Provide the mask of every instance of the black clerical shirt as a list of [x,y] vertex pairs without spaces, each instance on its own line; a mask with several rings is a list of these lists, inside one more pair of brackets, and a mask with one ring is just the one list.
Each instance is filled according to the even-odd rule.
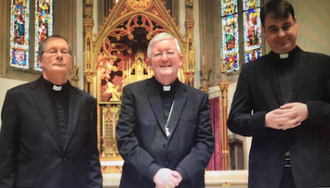
[[[288,103],[293,102],[292,100],[293,86],[295,78],[296,72],[299,62],[298,48],[296,46],[293,50],[288,53],[286,58],[281,58],[280,55],[273,52],[270,52],[270,56],[271,56],[274,67],[279,84],[284,103]],[[289,156],[288,150],[289,152],[288,140],[286,139],[290,139],[286,136],[283,136],[283,141],[286,145],[286,152],[285,154],[287,159],[285,160],[290,160],[288,154]],[[287,131],[282,134],[287,135]]]
[[43,82],[45,86],[47,93],[51,101],[50,103],[53,112],[56,116],[58,121],[58,128],[61,138],[63,146],[66,140],[67,131],[69,114],[69,96],[70,84],[68,80],[65,84],[64,84],[60,86],[55,86],[55,87],[60,88],[62,88],[57,91],[55,89],[54,91],[54,84],[48,81],[43,78]]
[[[164,86],[164,85],[157,81],[155,77],[152,77],[152,80],[156,86],[160,94],[161,100],[162,102],[163,112],[165,120],[167,120],[169,115],[170,110],[174,99],[175,94],[179,81],[177,78],[173,83],[169,85],[170,87],[170,89],[168,90],[164,90]],[[165,87],[169,87],[167,86],[165,86]]]
[[270,53],[274,66],[275,71],[277,76],[281,92],[285,103],[293,102],[292,99],[293,86],[296,73],[297,66],[299,62],[299,58],[297,54],[298,50],[296,46],[294,49],[287,54],[289,56],[286,58],[281,58],[280,55],[273,52]]

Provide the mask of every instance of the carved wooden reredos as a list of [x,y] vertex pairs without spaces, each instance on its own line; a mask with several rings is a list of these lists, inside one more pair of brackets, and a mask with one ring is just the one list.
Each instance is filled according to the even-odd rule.
[[182,70],[182,75],[179,76],[182,82],[193,85],[193,77],[195,73],[195,54],[193,46],[193,34],[192,30],[194,25],[194,21],[186,22],[186,27],[187,31],[186,38],[179,32],[179,27],[175,23],[168,11],[160,0],[120,0],[111,11],[105,22],[98,33],[93,38],[92,34],[93,24],[93,5],[91,0],[86,0],[84,10],[84,74],[86,79],[84,89],[95,96],[97,95],[97,89],[96,85],[98,72],[104,75],[100,69],[105,69],[109,72],[109,67],[114,66],[119,67],[122,72],[116,75],[122,74],[123,85],[151,76],[153,74],[147,69],[148,76],[136,77],[130,77],[128,70],[134,66],[139,66],[134,64],[137,60],[136,54],[140,55],[140,60],[143,66],[145,65],[146,53],[147,46],[152,37],[158,33],[165,31],[177,38],[183,54],[185,58]]
[[[114,159],[119,157],[115,141],[114,132],[120,109],[122,87],[130,83],[140,80],[152,77],[152,71],[146,63],[147,55],[147,47],[149,42],[153,36],[161,32],[168,32],[178,39],[182,54],[184,55],[184,62],[178,75],[180,80],[186,84],[193,85],[193,79],[195,72],[195,59],[193,30],[194,24],[194,20],[186,20],[186,33],[184,37],[180,32],[169,12],[165,7],[161,0],[120,0],[114,7],[96,35],[92,37],[93,23],[93,0],[85,0],[84,7],[84,89],[98,99],[98,123],[99,147],[102,157]],[[186,9],[193,9],[190,5]]]

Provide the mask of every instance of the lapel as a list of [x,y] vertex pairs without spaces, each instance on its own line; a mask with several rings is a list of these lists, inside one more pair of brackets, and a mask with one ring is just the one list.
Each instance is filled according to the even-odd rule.
[[45,88],[41,77],[31,86],[32,92],[32,97],[36,105],[42,119],[44,123],[50,132],[53,138],[56,142],[59,147],[59,149],[65,151],[72,138],[76,125],[79,113],[80,105],[79,97],[80,98],[78,90],[71,86],[70,85],[69,108],[69,117],[68,124],[67,137],[66,141],[63,147],[63,142],[62,142],[58,128],[58,120],[55,118],[56,116],[52,110],[51,105],[50,98],[48,96]]
[[65,151],[67,148],[71,140],[76,126],[80,108],[80,100],[81,96],[79,96],[79,93],[77,89],[70,85],[70,89],[69,104],[69,114],[68,127],[66,141],[64,145],[63,151]]
[[309,60],[309,57],[306,52],[305,52],[298,47],[297,57],[298,59],[298,63],[297,68],[295,73],[295,77],[293,81],[293,89],[291,101],[297,101],[297,97],[298,95],[300,90],[303,89],[302,87],[306,77],[308,77],[307,76],[312,65],[312,61]]
[[148,97],[149,102],[151,106],[153,112],[158,122],[158,124],[163,131],[166,136],[165,129],[165,121],[162,109],[161,101],[159,92],[156,86],[156,85],[153,84],[151,79],[147,79],[149,80],[146,80],[146,84],[145,91]]
[[184,105],[185,106],[187,98],[187,90],[185,85],[180,82],[178,86],[177,90],[175,94],[174,100],[173,111],[170,119],[168,125],[169,123],[169,131],[170,133],[169,138],[170,140],[177,126],[178,122],[183,110]]
[[[165,136],[166,136],[165,126],[166,122],[164,118],[163,111],[160,109],[162,109],[161,100],[159,92],[157,88],[152,82],[149,78],[146,83],[145,92],[147,93],[148,99],[154,114],[155,115],[158,122],[158,124],[162,130]],[[180,82],[177,89],[174,99],[174,101],[173,110],[170,118],[168,123],[169,127],[170,134],[169,139],[170,139],[176,127],[184,106],[186,102],[187,97],[186,86]]]
[[262,72],[264,72],[264,76],[265,76],[269,84],[276,99],[279,105],[284,104],[284,101],[279,84],[276,72],[273,64],[276,63],[275,61],[270,54],[268,54],[263,62],[261,62]]
[[57,128],[57,122],[58,122],[55,117],[56,117],[52,110],[50,101],[51,101],[48,96],[45,88],[40,76],[38,80],[33,83],[31,89],[32,93],[32,97],[37,108],[40,114],[40,116],[46,126],[50,132],[52,136],[58,145],[60,150],[61,150],[62,146],[62,142],[60,138],[60,134]]

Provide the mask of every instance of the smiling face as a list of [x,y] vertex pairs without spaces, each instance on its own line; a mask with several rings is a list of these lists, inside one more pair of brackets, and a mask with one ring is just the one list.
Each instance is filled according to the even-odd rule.
[[46,42],[44,50],[41,56],[42,57],[38,57],[38,62],[40,66],[43,70],[43,76],[46,80],[50,81],[55,84],[64,84],[62,83],[55,83],[51,80],[60,80],[65,83],[67,81],[67,77],[71,68],[71,56],[68,43],[64,40],[60,38],[53,38],[49,40]]
[[294,49],[296,45],[297,33],[297,24],[296,17],[294,18],[289,14],[288,18],[282,18],[276,19],[271,15],[273,14],[267,14],[265,17],[265,26],[261,28],[267,41],[272,50],[276,53],[280,54],[287,53]]
[[158,82],[159,82],[165,85],[169,85],[174,82],[177,78],[178,68],[182,65],[183,59],[183,55],[179,54],[175,40],[172,38],[168,38],[170,39],[164,39],[156,42],[152,44],[151,49],[151,56],[147,61],[147,63],[152,67],[150,68],[154,71],[154,75]]

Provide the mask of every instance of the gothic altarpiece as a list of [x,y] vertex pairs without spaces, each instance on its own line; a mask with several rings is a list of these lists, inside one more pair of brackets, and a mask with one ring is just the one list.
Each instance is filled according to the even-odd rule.
[[[153,73],[149,66],[146,64],[147,54],[147,46],[152,37],[158,33],[166,31],[177,38],[185,59],[178,76],[181,81],[192,86],[195,72],[195,59],[193,31],[194,24],[194,20],[186,20],[186,37],[179,33],[179,27],[175,25],[174,19],[170,16],[169,12],[160,0],[120,0],[114,7],[96,35],[92,38],[93,20],[93,1],[89,0],[85,0],[84,5],[84,69],[85,81],[84,90],[97,97],[98,105],[98,145],[100,152],[101,163],[110,165],[103,165],[102,168],[103,173],[119,173],[121,170],[121,165],[122,159],[118,152],[115,137],[115,126],[120,112],[122,87],[130,83],[152,77]],[[187,9],[192,9],[192,6],[187,6]]]

